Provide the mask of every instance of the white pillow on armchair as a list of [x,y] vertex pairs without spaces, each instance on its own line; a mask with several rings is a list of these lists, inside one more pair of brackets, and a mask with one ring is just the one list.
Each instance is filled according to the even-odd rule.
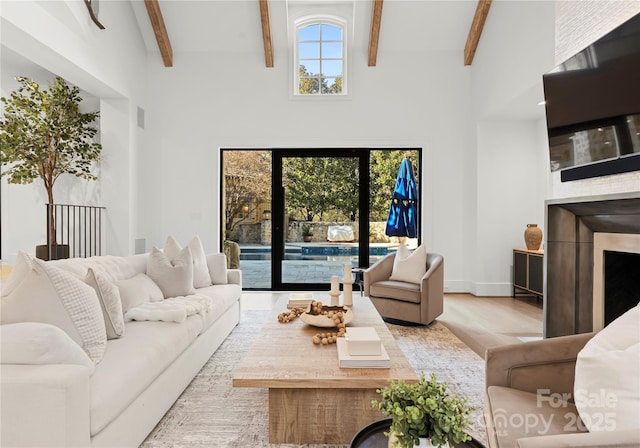
[[395,257],[390,280],[419,284],[426,271],[427,254],[424,245],[421,245],[411,253],[404,244],[400,244]]

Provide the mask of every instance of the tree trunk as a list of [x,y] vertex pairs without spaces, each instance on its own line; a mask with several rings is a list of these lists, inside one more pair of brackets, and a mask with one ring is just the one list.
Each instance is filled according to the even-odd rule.
[[47,212],[47,223],[48,227],[47,238],[47,243],[49,246],[53,246],[57,245],[55,215],[52,186],[49,188],[47,188],[48,201]]

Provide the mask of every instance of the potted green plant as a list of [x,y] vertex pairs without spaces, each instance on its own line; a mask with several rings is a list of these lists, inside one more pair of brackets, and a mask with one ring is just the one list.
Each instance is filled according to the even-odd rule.
[[[0,142],[1,166],[9,167],[0,174],[6,176],[9,183],[20,184],[28,184],[37,179],[42,180],[51,209],[47,245],[38,247],[45,248],[44,253],[36,247],[36,255],[43,258],[51,252],[53,258],[64,258],[64,250],[58,250],[56,235],[55,220],[52,214],[54,201],[53,194],[54,185],[62,174],[71,174],[84,179],[95,180],[96,176],[91,171],[92,166],[99,161],[102,146],[93,140],[97,131],[92,125],[99,116],[99,112],[81,112],[79,106],[82,100],[77,87],[68,85],[64,79],[57,77],[50,83],[48,89],[43,89],[35,82],[26,77],[16,77],[20,85],[8,98],[2,97],[1,100],[4,105],[4,113],[0,121]],[[65,251],[68,257],[68,245]]]
[[434,372],[428,381],[422,371],[418,383],[409,384],[401,380],[397,381],[390,381],[389,386],[376,390],[381,396],[381,400],[373,400],[371,405],[392,419],[389,431],[385,433],[390,439],[389,447],[410,448],[417,446],[447,446],[450,441],[458,443],[472,439],[466,432],[469,426],[469,416],[473,408],[467,404],[467,400],[448,392],[448,384],[439,382]]
[[312,241],[313,233],[313,228],[311,224],[307,223],[303,223],[302,226],[302,232],[303,240],[306,242],[310,242]]

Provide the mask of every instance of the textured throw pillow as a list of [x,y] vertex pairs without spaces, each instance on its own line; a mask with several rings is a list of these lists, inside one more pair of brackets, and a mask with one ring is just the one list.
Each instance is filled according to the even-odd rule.
[[404,244],[400,244],[395,257],[390,280],[419,284],[426,271],[427,256],[425,247],[422,244],[411,253]]
[[109,281],[102,275],[96,272],[93,268],[89,268],[84,281],[95,290],[101,305],[106,331],[107,339],[116,339],[122,337],[125,330],[122,306],[119,290],[117,286]]
[[0,324],[35,322],[47,323],[57,326],[66,332],[76,343],[80,345],[95,364],[101,360],[106,347],[106,329],[100,304],[94,289],[69,273],[37,259],[33,259],[33,268],[13,292],[2,300],[0,315]]
[[195,292],[193,285],[193,263],[190,248],[186,247],[179,251],[177,255],[171,260],[161,251],[154,246],[148,256],[147,267],[147,274],[160,288],[165,298],[189,295]]
[[226,255],[223,253],[216,253],[214,254],[208,254],[206,257],[209,273],[213,284],[228,284],[227,273],[227,264]]
[[0,294],[1,298],[8,295],[24,280],[31,269],[33,264],[32,259],[28,254],[22,251],[18,251],[16,259],[16,263],[9,277],[5,280],[2,283]]
[[76,364],[88,367],[93,372],[95,367],[93,362],[76,342],[71,339],[65,332],[56,326],[50,324],[31,322],[9,324],[0,326],[0,339],[2,343],[2,364],[25,364],[29,365],[50,364]]
[[[212,282],[207,264],[206,255],[199,236],[195,236],[187,245],[191,251],[194,267],[194,282],[193,286],[196,288],[200,288],[210,286]],[[178,241],[173,236],[169,236],[165,244],[164,252],[170,260],[174,259],[182,248]]]
[[615,320],[589,340],[579,353],[576,361],[574,389],[574,399],[579,415],[585,426],[590,432],[635,429],[640,429],[640,306],[639,304]]
[[122,311],[124,315],[129,310],[141,304],[149,302],[156,302],[164,300],[163,293],[157,284],[147,275],[140,273],[128,279],[115,281],[114,283],[119,292],[122,305]]

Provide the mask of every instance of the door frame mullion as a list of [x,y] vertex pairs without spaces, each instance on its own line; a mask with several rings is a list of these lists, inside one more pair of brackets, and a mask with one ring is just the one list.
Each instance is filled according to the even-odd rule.
[[[303,284],[291,283],[283,283],[282,278],[282,262],[285,256],[284,217],[284,189],[282,185],[282,159],[288,157],[329,157],[358,158],[360,171],[359,196],[359,266],[368,266],[369,243],[368,238],[369,216],[369,148],[327,148],[293,149],[280,149],[272,148],[272,224],[273,228],[272,235],[271,286],[272,290],[297,290],[302,287],[306,290],[321,290],[328,287],[330,279],[322,283],[307,283]],[[367,238],[361,236],[366,234]]]

